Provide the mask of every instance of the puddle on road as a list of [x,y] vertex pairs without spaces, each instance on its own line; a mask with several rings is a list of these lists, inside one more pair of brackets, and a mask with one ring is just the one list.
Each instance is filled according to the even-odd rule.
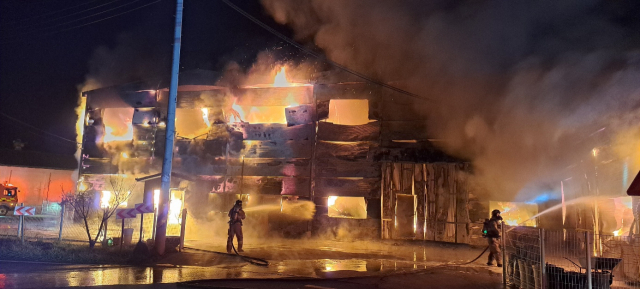
[[[78,268],[74,266],[49,266],[45,269],[33,264],[23,264],[26,270],[13,270],[0,275],[1,284],[6,288],[32,288],[55,287],[108,285],[121,284],[138,284],[171,283],[185,281],[208,279],[265,278],[299,277],[318,278],[368,276],[388,272],[427,268],[428,266],[424,264],[419,265],[412,262],[381,260],[351,259],[342,260],[330,259],[321,259],[319,260],[286,260],[273,263],[268,267],[261,267],[239,263],[235,266],[230,264],[205,267],[117,267],[112,268],[99,266]],[[0,264],[0,269],[7,264]]]

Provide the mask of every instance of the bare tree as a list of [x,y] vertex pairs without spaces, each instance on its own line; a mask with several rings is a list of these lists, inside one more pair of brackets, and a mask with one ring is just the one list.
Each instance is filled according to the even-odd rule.
[[[114,215],[116,211],[123,203],[127,201],[136,185],[136,183],[128,180],[122,176],[110,176],[109,181],[110,191],[103,192],[103,194],[107,192],[111,196],[100,198],[99,204],[96,204],[96,195],[94,190],[80,190],[75,193],[63,191],[63,202],[71,206],[76,214],[83,219],[85,229],[89,242],[90,249],[94,247],[109,219]],[[95,215],[100,218],[98,229],[94,238],[92,238],[90,229],[89,220]]]

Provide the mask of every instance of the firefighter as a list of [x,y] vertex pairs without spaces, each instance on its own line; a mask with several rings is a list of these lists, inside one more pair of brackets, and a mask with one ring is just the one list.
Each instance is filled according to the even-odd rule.
[[234,235],[236,236],[238,243],[237,252],[243,252],[243,241],[242,222],[246,217],[245,213],[242,209],[242,200],[236,200],[235,204],[228,214],[229,218],[230,218],[229,223],[228,237],[227,244],[227,252],[230,253],[232,252],[232,246]]
[[500,244],[500,230],[502,219],[500,215],[500,211],[496,209],[491,212],[492,217],[487,221],[486,226],[487,226],[486,233],[487,238],[490,252],[488,257],[488,261],[487,265],[492,266],[494,259],[497,261],[497,266],[502,268],[502,258]]

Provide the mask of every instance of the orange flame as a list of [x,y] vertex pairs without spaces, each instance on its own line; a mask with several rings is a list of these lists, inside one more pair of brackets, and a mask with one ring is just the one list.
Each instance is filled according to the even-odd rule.
[[275,75],[273,86],[276,87],[290,87],[291,85],[286,76],[285,67],[283,66],[279,72]]
[[132,116],[134,112],[134,108],[109,108],[104,110],[103,121],[105,130],[101,141],[106,143],[116,141],[129,141],[133,140],[133,133]]
[[[229,116],[229,122],[232,123],[242,122],[255,123],[272,123],[285,124],[287,123],[286,119],[285,108],[297,106],[300,104],[296,101],[295,93],[283,89],[281,93],[286,94],[285,105],[257,106],[245,105],[239,105],[236,101],[232,104]],[[286,67],[282,66],[275,76],[271,87],[285,87],[302,86],[303,84],[292,84],[287,77],[286,71]],[[253,86],[256,87],[264,87],[262,86]]]
[[133,128],[132,123],[128,119],[126,126],[127,124],[127,129],[123,133],[119,132],[115,132],[117,131],[111,126],[105,126],[105,134],[103,140],[104,142],[121,141],[129,141],[133,140]]

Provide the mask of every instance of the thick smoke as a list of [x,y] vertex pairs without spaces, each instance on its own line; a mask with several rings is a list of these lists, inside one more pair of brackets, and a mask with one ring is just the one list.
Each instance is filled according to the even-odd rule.
[[630,22],[637,13],[637,5],[622,1],[569,0],[565,1],[446,1],[390,0],[374,1],[309,0],[262,0],[263,5],[276,21],[293,27],[299,41],[313,41],[332,60],[383,81],[394,81],[403,88],[425,98],[418,107],[428,120],[428,131],[432,137],[446,140],[439,143],[446,152],[473,161],[479,187],[497,199],[510,199],[527,188],[555,187],[563,168],[575,161],[570,158],[578,148],[578,143],[603,126],[615,137],[616,153],[627,158],[638,146],[636,109],[640,95],[640,62],[638,29],[628,28],[638,24]]

